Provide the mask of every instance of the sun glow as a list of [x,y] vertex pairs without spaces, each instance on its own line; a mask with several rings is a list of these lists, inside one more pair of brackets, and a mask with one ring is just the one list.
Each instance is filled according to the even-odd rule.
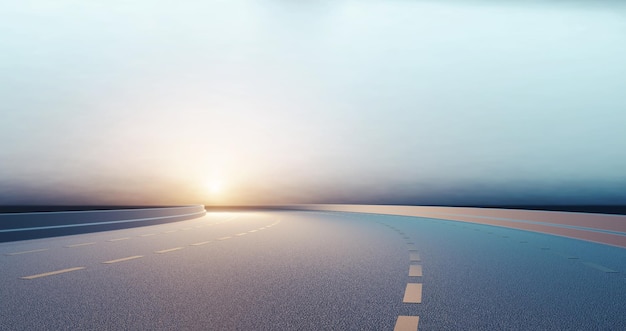
[[219,194],[222,190],[222,185],[221,181],[213,180],[208,183],[208,190],[211,195],[215,195]]

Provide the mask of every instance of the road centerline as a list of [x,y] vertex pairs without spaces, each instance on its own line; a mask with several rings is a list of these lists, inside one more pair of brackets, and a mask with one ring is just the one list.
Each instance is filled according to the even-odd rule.
[[422,271],[422,266],[420,265],[410,265],[409,272],[409,276],[412,277],[419,277],[423,276]]
[[418,316],[398,316],[394,329],[394,331],[416,331],[418,330],[419,318]]
[[403,299],[403,303],[421,303],[422,299],[422,284],[420,283],[408,283],[405,290],[405,294]]
[[409,256],[411,262],[417,262],[421,261],[421,260],[420,256],[418,252],[414,250],[411,250]]

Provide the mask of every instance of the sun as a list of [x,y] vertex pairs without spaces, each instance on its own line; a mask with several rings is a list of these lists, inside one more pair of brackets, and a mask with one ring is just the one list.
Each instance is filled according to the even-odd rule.
[[217,180],[213,180],[208,183],[208,190],[211,195],[217,195],[223,190],[221,181]]

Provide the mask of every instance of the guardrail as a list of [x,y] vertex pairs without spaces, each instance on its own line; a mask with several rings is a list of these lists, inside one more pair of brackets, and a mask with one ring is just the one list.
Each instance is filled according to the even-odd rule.
[[13,213],[0,214],[0,242],[13,241],[84,233],[158,224],[187,220],[203,216],[207,213],[202,205],[169,207],[137,209],[102,210],[76,211],[46,212]]

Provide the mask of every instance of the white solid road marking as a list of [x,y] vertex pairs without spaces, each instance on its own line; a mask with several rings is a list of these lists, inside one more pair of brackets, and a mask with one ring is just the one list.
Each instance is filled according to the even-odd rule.
[[602,271],[606,273],[618,273],[618,271],[605,267],[604,266],[589,262],[581,262],[585,265],[592,268]]
[[191,246],[198,246],[206,244],[212,242],[210,241],[206,241],[202,242],[191,244]]
[[184,248],[185,247],[175,247],[177,248],[173,248],[157,251],[154,252],[160,254],[161,254],[170,252],[180,250]]
[[103,262],[101,263],[105,264],[109,264],[126,261],[135,259],[144,257],[142,255],[138,255],[136,256],[132,256],[124,258],[117,259]]
[[156,233],[147,233],[149,234],[143,234],[139,236],[141,237],[147,237],[156,235]]
[[422,297],[422,284],[420,283],[408,283],[406,287],[405,294],[403,299],[403,303],[421,303]]
[[76,268],[71,268],[54,271],[45,273],[28,276],[22,277],[20,277],[21,279],[30,280],[43,277],[55,275],[74,271],[85,269],[85,267],[74,267]]
[[108,240],[109,242],[113,242],[125,240],[132,239],[129,237],[122,237],[124,238],[119,238]]
[[422,266],[420,265],[410,265],[409,274],[410,277],[421,277],[422,275]]
[[418,262],[421,261],[419,254],[417,251],[410,251],[410,261],[414,262]]
[[17,252],[11,253],[7,253],[4,255],[9,256],[24,254],[40,252],[50,250],[47,248],[43,249],[39,249],[24,251]]
[[221,241],[222,240],[226,240],[231,238],[233,237],[227,236],[225,237],[223,237],[216,239]]
[[414,331],[418,330],[419,318],[418,316],[398,316],[394,329],[394,331]]
[[88,242],[87,243],[83,243],[68,245],[64,247],[69,248],[84,246],[96,244],[96,242]]

